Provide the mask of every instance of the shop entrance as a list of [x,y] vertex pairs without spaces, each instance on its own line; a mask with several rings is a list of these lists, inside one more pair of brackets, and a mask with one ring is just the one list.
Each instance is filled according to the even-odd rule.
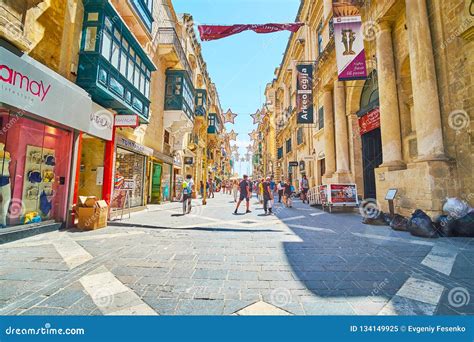
[[382,162],[382,148],[380,128],[377,128],[373,130],[362,135],[362,152],[363,164],[364,194],[364,198],[376,198],[375,168],[377,168]]
[[152,174],[151,195],[150,203],[155,204],[159,204],[161,199],[161,185],[162,169],[162,165],[157,163],[153,163]]
[[81,157],[78,191],[78,196],[95,196],[100,199],[102,199],[102,194],[104,171],[105,149],[106,142],[83,133],[82,140]]

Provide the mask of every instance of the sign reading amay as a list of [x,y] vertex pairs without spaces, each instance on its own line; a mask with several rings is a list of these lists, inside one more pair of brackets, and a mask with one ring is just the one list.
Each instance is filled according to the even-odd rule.
[[93,104],[87,92],[35,60],[25,54],[19,57],[0,46],[0,103],[4,103],[75,129],[106,140],[112,140],[113,115],[108,111],[96,105],[97,108],[93,108]]

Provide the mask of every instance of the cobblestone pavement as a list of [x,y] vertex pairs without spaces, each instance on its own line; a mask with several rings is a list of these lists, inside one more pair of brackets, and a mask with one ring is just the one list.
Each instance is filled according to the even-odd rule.
[[339,314],[346,315],[409,314],[474,314],[474,239],[446,238],[429,240],[412,237],[407,233],[394,231],[385,226],[369,226],[361,224],[361,217],[353,212],[326,213],[296,201],[294,208],[275,207],[276,215],[263,217],[263,208],[252,199],[252,214],[232,215],[234,204],[229,195],[218,194],[205,206],[195,205],[190,215],[182,216],[179,202],[151,207],[145,212],[137,213],[104,229],[89,232],[71,231],[51,232],[0,246],[0,314],[27,315],[127,315],[131,314],[148,315],[261,315],[316,315]]

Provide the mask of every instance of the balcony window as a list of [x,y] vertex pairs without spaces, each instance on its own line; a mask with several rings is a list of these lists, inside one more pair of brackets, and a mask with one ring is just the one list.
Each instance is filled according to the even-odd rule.
[[151,74],[156,68],[140,44],[129,30],[119,15],[107,0],[90,0],[85,3],[83,29],[78,71],[77,83],[91,94],[93,100],[105,107],[114,109],[120,114],[138,114],[144,121],[149,119],[144,115],[148,113]]
[[287,140],[286,143],[286,153],[290,153],[292,150],[292,143],[291,138]]
[[152,28],[153,18],[152,14],[153,12],[153,0],[131,0],[131,3],[141,19],[143,23],[149,32],[151,32]]
[[98,80],[103,84],[107,84],[107,71],[106,73],[105,69],[101,68],[99,72]]
[[318,129],[322,129],[324,126],[324,107],[320,107],[318,111]]
[[206,116],[206,100],[207,93],[205,89],[199,89],[197,90],[196,91],[196,96],[195,101],[196,109],[195,111],[197,116]]
[[91,22],[95,22],[99,20],[99,13],[97,12],[91,12],[87,14],[87,21]]
[[318,53],[319,55],[322,54],[323,50],[323,44],[322,27],[322,23],[320,23],[317,30],[318,49]]
[[278,159],[282,159],[283,157],[283,147],[279,147],[277,150],[277,157]]
[[109,81],[110,89],[117,93],[118,95],[123,96],[124,94],[124,89],[123,85],[114,78],[112,77],[111,76]]
[[303,127],[299,127],[297,131],[297,144],[299,145],[303,144],[304,140],[303,129]]
[[97,27],[93,26],[89,26],[91,27],[87,27],[85,35],[84,51],[95,51],[96,49],[97,31]]

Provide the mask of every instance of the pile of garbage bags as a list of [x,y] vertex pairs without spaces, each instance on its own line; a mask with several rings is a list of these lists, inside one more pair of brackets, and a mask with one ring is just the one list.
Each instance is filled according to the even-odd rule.
[[415,236],[427,238],[448,237],[474,237],[474,208],[472,208],[464,201],[457,198],[447,198],[446,202],[443,207],[444,214],[437,216],[432,220],[426,213],[419,209],[415,210],[409,219],[398,214],[392,215],[381,212],[369,218],[364,218],[362,222],[366,224],[377,225],[388,225],[393,229],[399,231],[407,231]]

